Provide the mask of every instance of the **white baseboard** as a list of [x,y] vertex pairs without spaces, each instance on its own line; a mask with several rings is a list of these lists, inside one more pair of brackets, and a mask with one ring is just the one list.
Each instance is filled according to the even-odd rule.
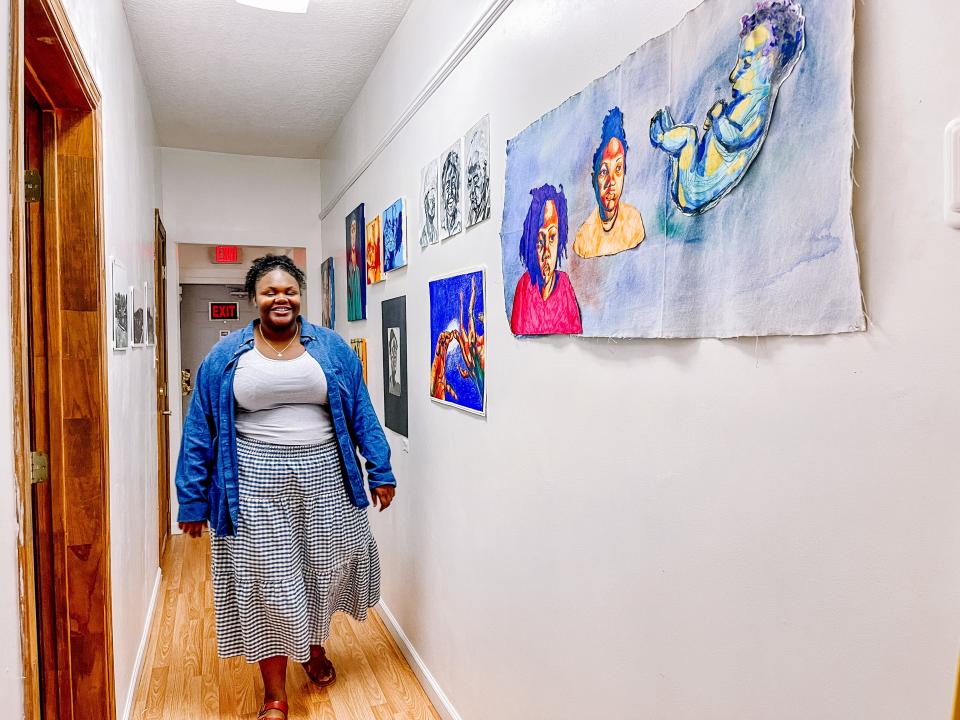
[[148,642],[161,585],[162,571],[158,567],[154,586],[146,615],[144,628],[135,660],[131,679],[122,716],[123,720],[130,720],[133,704],[137,690],[145,654]]
[[377,606],[377,610],[386,627],[393,637],[407,661],[443,720],[463,720],[428,668],[384,601],[382,599]]

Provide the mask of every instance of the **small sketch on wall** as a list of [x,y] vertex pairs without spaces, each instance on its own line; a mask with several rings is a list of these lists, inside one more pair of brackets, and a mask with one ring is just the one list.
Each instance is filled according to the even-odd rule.
[[384,279],[383,270],[383,258],[381,228],[381,216],[378,215],[366,224],[366,259],[367,285],[379,283]]
[[420,221],[421,225],[420,234],[420,246],[424,248],[431,244],[439,243],[438,208],[438,162],[434,158],[428,165],[421,170],[419,195],[421,206]]
[[156,301],[154,284],[148,281],[144,283],[144,291],[146,314],[146,344],[149,346],[155,346],[156,342]]
[[441,240],[461,232],[463,226],[462,171],[462,162],[463,146],[460,138],[440,156],[440,194],[441,200],[439,213],[440,219],[439,227]]
[[126,270],[119,260],[113,259],[111,270],[112,320],[112,349],[122,351],[128,349],[130,345],[129,322],[129,305],[130,299],[128,290]]
[[490,218],[490,177],[489,160],[490,128],[489,115],[485,115],[473,128],[468,131],[466,138],[466,188],[468,212],[467,217],[467,228]]
[[400,198],[384,211],[382,215],[383,221],[383,242],[384,272],[391,272],[407,265],[407,243],[406,210],[404,198]]
[[402,388],[401,377],[399,371],[399,366],[401,358],[400,342],[401,336],[399,327],[391,327],[387,329],[388,343],[388,379],[387,388],[389,393],[397,397],[401,396]]
[[130,290],[132,313],[132,345],[135,347],[141,347],[146,345],[145,318],[146,311],[144,302],[146,294],[135,286],[131,286]]

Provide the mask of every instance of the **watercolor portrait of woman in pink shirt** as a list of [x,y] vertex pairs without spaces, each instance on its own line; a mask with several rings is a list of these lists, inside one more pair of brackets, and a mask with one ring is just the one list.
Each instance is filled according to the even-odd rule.
[[511,316],[511,329],[515,335],[580,334],[582,330],[579,306],[568,275],[558,269],[566,255],[568,234],[567,204],[562,185],[559,189],[546,184],[531,191],[532,200],[525,220],[519,251],[521,260],[526,270],[517,284]]

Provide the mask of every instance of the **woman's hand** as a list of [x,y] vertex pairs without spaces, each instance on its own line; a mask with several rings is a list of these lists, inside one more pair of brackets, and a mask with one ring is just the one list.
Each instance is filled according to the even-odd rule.
[[371,489],[371,500],[374,507],[376,507],[379,500],[380,508],[380,512],[386,510],[392,502],[395,494],[395,486],[387,485]]
[[191,537],[196,538],[201,536],[205,525],[206,525],[206,521],[198,521],[194,522],[182,522],[178,523],[180,530]]

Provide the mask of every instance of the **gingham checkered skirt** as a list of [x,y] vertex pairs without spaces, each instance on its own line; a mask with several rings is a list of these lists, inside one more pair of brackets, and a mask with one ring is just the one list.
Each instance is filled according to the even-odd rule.
[[281,654],[303,663],[310,658],[310,644],[323,644],[329,636],[331,617],[335,611],[347,612],[359,620],[366,619],[368,609],[380,599],[380,569],[377,547],[369,527],[366,511],[353,505],[347,495],[335,441],[312,446],[279,446],[238,437],[239,483],[239,516],[236,536],[212,537],[212,571],[219,657],[244,656],[250,663]]

